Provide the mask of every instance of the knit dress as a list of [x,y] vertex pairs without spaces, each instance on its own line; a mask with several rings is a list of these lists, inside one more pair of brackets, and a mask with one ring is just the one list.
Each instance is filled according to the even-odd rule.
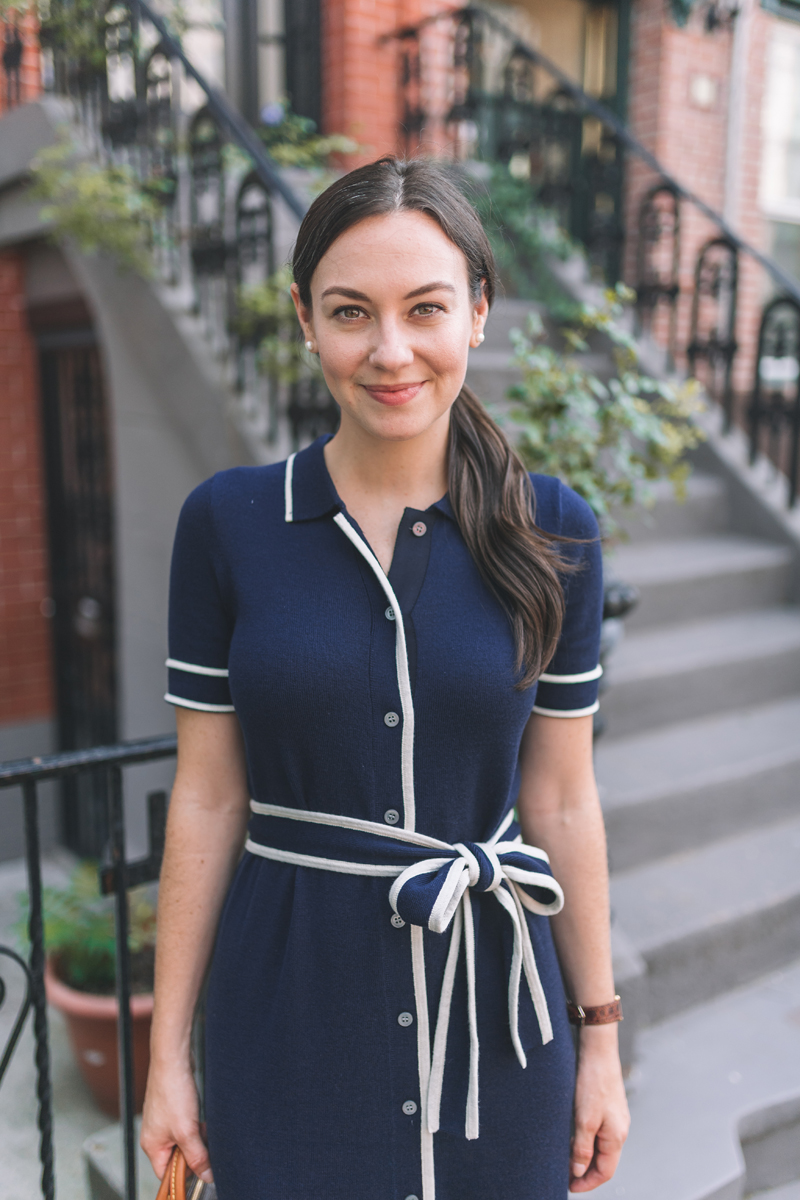
[[565,719],[596,711],[603,573],[596,521],[585,502],[555,478],[532,475],[537,525],[576,540],[562,550],[580,569],[565,576],[566,616],[556,654],[534,687],[520,691],[509,617],[484,583],[464,543],[447,497],[423,511],[405,509],[387,578],[334,488],[319,440],[283,464],[221,471],[190,494],[180,516],[172,562],[167,701],[204,712],[236,712],[243,732],[253,809],[247,844],[221,914],[206,1000],[206,1113],[210,1154],[220,1200],[565,1200],[575,1059],[548,916],[562,901],[543,852],[523,847],[513,818],[521,737],[532,712]]

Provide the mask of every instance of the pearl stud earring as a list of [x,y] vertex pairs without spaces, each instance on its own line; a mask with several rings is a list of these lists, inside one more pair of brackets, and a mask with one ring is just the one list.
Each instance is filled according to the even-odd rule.
[[482,332],[478,334],[477,335],[476,339],[479,345],[484,342],[485,338],[485,336]]
[[314,351],[314,343],[310,340],[306,340],[305,345],[306,349],[311,353],[315,352]]

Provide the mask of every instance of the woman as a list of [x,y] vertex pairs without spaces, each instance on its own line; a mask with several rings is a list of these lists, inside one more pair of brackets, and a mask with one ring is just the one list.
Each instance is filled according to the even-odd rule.
[[[196,1173],[215,1180],[221,1200],[555,1200],[596,1187],[614,1172],[629,1120],[617,1052],[603,825],[592,771],[591,714],[595,710],[602,587],[597,525],[586,504],[554,478],[530,478],[464,382],[469,347],[480,344],[496,281],[491,252],[475,212],[441,171],[429,163],[383,159],[339,179],[312,204],[297,237],[292,291],[303,333],[342,412],[339,430],[279,465],[224,471],[192,492],[181,515],[172,565],[169,700],[177,705],[179,752],[162,875],[152,1057],[141,1142],[160,1176],[176,1143]],[[207,1003],[206,1100],[208,1150],[201,1135],[188,1046],[192,1014],[213,948]],[[576,1062],[559,962],[571,1000],[586,1012]]]

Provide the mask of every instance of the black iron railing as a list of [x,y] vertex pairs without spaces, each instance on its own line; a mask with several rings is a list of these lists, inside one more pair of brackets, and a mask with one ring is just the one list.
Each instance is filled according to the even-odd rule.
[[309,362],[284,377],[273,368],[279,354],[266,359],[261,344],[266,332],[286,342],[295,342],[300,334],[293,315],[277,323],[251,322],[243,336],[242,295],[269,284],[277,267],[286,260],[308,201],[271,158],[261,139],[220,90],[211,84],[185,53],[181,41],[146,0],[110,7],[97,28],[97,44],[91,60],[79,57],[53,15],[69,13],[65,0],[53,0],[43,34],[48,90],[71,99],[84,144],[102,161],[127,168],[159,206],[151,233],[152,256],[158,282],[164,287],[171,307],[195,317],[205,353],[212,352],[222,384],[232,393],[234,415],[258,459],[279,459],[337,423],[337,408]]
[[[145,859],[130,863],[126,861],[123,782],[123,767],[175,756],[176,737],[166,736],[0,764],[0,789],[22,788],[29,903],[28,933],[30,948],[27,961],[11,947],[0,946],[0,955],[15,962],[25,975],[25,995],[0,1060],[0,1086],[29,1013],[33,1012],[41,1193],[45,1200],[54,1200],[53,1106],[46,993],[44,979],[45,953],[38,787],[44,781],[67,779],[88,771],[104,770],[107,775],[108,853],[98,877],[98,892],[115,896],[116,964],[116,992],[119,1009],[118,1032],[121,1124],[122,1128],[125,1200],[136,1200],[136,1149],[135,1136],[127,888],[158,879],[163,845],[166,799],[163,791],[149,796],[150,852]],[[0,1007],[5,999],[6,987],[0,976]]]
[[[773,259],[741,238],[719,213],[670,174],[630,130],[614,106],[620,95],[603,100],[589,93],[494,14],[474,5],[439,13],[389,36],[398,46],[403,130],[408,150],[443,153],[458,160],[474,159],[504,163],[529,180],[535,201],[554,210],[562,226],[582,242],[596,271],[611,284],[623,274],[624,259],[632,264],[627,273],[637,292],[637,329],[661,341],[668,370],[677,365],[700,377],[710,395],[721,405],[726,432],[736,422],[749,432],[752,461],[764,452],[787,478],[786,502],[790,508],[797,501],[800,436],[800,285]],[[742,305],[740,295],[743,257],[760,267],[766,301],[757,338],[740,336]],[[691,287],[682,286],[681,209],[688,204],[710,222],[711,234],[696,254]],[[625,168],[635,157],[653,176],[630,222],[624,216],[630,204]],[[752,382],[735,394],[736,367],[748,363]]]

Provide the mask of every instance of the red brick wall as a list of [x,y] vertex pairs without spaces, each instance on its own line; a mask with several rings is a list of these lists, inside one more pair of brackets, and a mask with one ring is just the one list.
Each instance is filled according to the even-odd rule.
[[[41,80],[40,53],[38,41],[38,24],[33,13],[27,13],[19,19],[18,24],[23,43],[23,53],[20,71],[20,104],[34,99],[42,93]],[[7,93],[5,72],[0,67],[0,117],[7,109]],[[0,53],[5,45],[5,36],[8,27],[0,20]]]
[[41,441],[35,347],[26,322],[24,296],[24,257],[20,251],[0,251],[0,723],[17,723],[51,716],[54,708],[49,621],[42,614],[42,602],[48,595],[47,559]]
[[398,153],[404,150],[399,127],[402,110],[399,79],[398,43],[392,40],[383,41],[386,35],[400,28],[412,26],[426,16],[458,5],[456,0],[321,0],[324,128],[326,132],[344,133],[359,142],[363,149],[362,153],[349,157],[345,165],[351,167],[388,153]]
[[[725,206],[730,72],[733,36],[729,28],[706,33],[703,13],[697,13],[683,29],[670,20],[662,0],[639,0],[633,7],[629,118],[632,130],[676,179],[722,214]],[[761,145],[760,127],[768,29],[777,21],[755,4],[752,9],[746,75],[745,127],[738,151],[740,183],[734,229],[758,249],[766,249],[766,232],[758,204]],[[739,259],[739,285],[736,334],[740,349],[735,360],[734,387],[743,394],[751,385],[758,324],[766,286],[765,273],[744,254]],[[689,339],[695,261],[704,242],[718,233],[715,226],[685,201],[681,207],[680,299],[678,308],[677,347],[685,347]],[[627,176],[626,225],[630,232],[626,249],[625,276],[632,285],[636,283],[636,232],[641,196],[657,177],[630,155]],[[691,78],[702,75],[717,81],[717,95],[712,107],[700,108],[691,96]],[[667,318],[663,310],[653,325],[653,335],[662,343],[666,342]],[[685,365],[685,356],[678,353],[678,365]]]

